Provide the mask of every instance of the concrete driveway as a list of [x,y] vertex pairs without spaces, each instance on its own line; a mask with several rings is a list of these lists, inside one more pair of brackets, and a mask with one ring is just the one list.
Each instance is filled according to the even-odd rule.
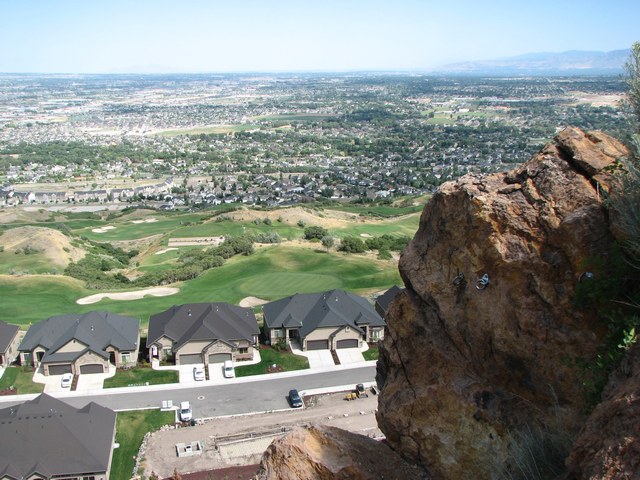
[[193,369],[196,366],[200,366],[204,367],[204,364],[190,364],[186,365],[181,365],[177,367],[179,374],[179,383],[203,383],[200,381],[197,382],[194,378]]
[[209,364],[208,369],[208,376],[209,380],[215,380],[217,381],[224,380],[223,369],[224,364],[221,362],[219,363],[213,363]]
[[[82,374],[77,375],[75,391],[89,391],[103,388],[104,379],[114,376],[116,372],[116,367],[110,364],[108,373]],[[70,388],[63,388],[61,385],[62,375],[52,375],[46,376],[41,373],[42,369],[38,368],[33,377],[33,382],[44,384],[44,392],[47,393],[70,392]]]
[[301,354],[307,356],[309,363],[311,369],[315,368],[319,368],[334,367],[335,365],[332,355],[330,350],[311,350],[309,351],[301,352]]
[[337,349],[336,352],[342,366],[343,365],[364,362],[365,360],[360,349],[358,348],[346,348],[344,349]]

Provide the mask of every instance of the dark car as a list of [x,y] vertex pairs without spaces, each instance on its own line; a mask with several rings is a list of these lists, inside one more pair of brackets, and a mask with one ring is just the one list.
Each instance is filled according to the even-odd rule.
[[293,389],[289,391],[289,401],[291,405],[291,407],[296,408],[304,407],[303,406],[303,402],[297,390]]

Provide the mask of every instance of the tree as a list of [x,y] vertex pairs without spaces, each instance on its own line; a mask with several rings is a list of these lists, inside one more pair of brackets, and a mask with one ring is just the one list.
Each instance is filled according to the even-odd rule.
[[627,74],[626,82],[628,86],[628,101],[632,108],[635,116],[635,130],[631,136],[631,143],[629,147],[630,155],[621,161],[614,169],[614,181],[611,192],[610,201],[610,208],[614,212],[617,226],[621,229],[624,236],[624,248],[636,264],[640,263],[640,211],[638,207],[640,203],[640,67],[640,41],[632,45],[630,58],[625,66]]
[[631,48],[631,54],[629,59],[624,66],[627,74],[626,81],[629,90],[628,93],[628,101],[636,118],[636,130],[640,132],[640,42],[635,42]]
[[327,251],[327,253],[332,246],[333,248],[334,242],[335,244],[334,239],[332,236],[326,235],[321,238],[321,242],[324,248],[325,247]]

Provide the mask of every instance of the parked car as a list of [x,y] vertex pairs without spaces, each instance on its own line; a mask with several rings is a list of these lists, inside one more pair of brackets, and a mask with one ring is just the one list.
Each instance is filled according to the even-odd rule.
[[197,381],[201,381],[205,380],[205,371],[203,366],[195,366],[193,367],[193,371],[194,379]]
[[70,388],[72,384],[73,378],[73,374],[71,373],[66,373],[62,375],[61,383],[61,387],[64,388]]
[[223,369],[223,373],[225,378],[230,378],[235,377],[235,372],[233,362],[230,360],[228,360],[224,362]]
[[289,391],[289,400],[291,407],[296,408],[304,407],[303,406],[303,402],[301,397],[296,389],[293,389]]
[[180,403],[179,413],[179,417],[182,422],[187,422],[191,420],[192,418],[192,410],[189,401],[184,401]]

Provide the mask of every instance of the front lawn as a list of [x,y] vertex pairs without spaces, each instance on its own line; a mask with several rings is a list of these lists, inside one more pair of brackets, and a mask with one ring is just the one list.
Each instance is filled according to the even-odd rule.
[[121,412],[117,414],[116,425],[116,441],[120,446],[113,451],[110,478],[120,480],[132,478],[132,474],[135,463],[134,459],[137,455],[144,436],[148,432],[152,432],[158,430],[161,426],[174,424],[175,420],[175,411],[163,412],[159,410],[145,410],[141,411]]
[[0,380],[0,392],[13,388],[15,390],[15,394],[21,394],[42,393],[44,389],[44,384],[34,383],[32,380],[34,372],[32,368],[12,367],[8,367]]
[[104,380],[104,388],[111,388],[137,386],[176,383],[178,382],[179,378],[178,372],[173,370],[154,370],[149,367],[138,367],[126,370],[118,370],[114,377],[109,378]]
[[362,354],[365,360],[368,361],[374,360],[378,360],[379,356],[379,350],[377,346],[372,347],[370,346],[368,350],[364,351]]
[[[260,349],[261,362],[251,365],[241,366],[241,363],[236,363],[235,373],[237,377],[241,377],[254,375],[258,375],[275,372],[308,369],[309,367],[308,359],[306,357],[295,355],[289,352],[285,351],[280,352],[270,347]],[[275,363],[276,369],[271,368]]]

